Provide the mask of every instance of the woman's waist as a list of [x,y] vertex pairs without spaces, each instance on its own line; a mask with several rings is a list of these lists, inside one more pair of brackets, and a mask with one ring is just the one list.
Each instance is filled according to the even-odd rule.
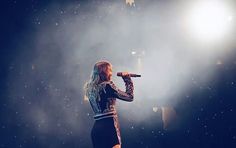
[[94,118],[95,120],[99,120],[110,117],[114,117],[117,116],[116,110],[113,110],[108,112],[102,113],[96,113],[94,116]]

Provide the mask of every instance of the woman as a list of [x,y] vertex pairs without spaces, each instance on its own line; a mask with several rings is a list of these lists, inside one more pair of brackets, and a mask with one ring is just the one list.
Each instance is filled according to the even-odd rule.
[[119,124],[117,114],[115,107],[116,99],[118,99],[130,102],[133,101],[133,83],[128,73],[124,72],[122,73],[122,77],[125,83],[126,88],[126,92],[119,90],[111,80],[112,74],[112,66],[109,62],[105,61],[100,61],[95,64],[89,81],[85,85],[85,96],[89,101],[95,115],[94,116],[95,122],[91,132],[92,143],[94,148],[121,148],[121,140]]

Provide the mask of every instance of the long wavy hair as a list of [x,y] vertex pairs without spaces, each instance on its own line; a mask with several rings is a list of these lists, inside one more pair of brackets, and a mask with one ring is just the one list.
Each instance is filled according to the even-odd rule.
[[91,74],[90,79],[86,82],[84,86],[85,94],[84,99],[87,100],[91,99],[95,99],[99,101],[101,100],[99,94],[99,90],[100,92],[101,88],[99,84],[105,81],[109,81],[110,79],[110,78],[108,70],[109,66],[111,69],[112,65],[107,61],[100,61],[95,64]]

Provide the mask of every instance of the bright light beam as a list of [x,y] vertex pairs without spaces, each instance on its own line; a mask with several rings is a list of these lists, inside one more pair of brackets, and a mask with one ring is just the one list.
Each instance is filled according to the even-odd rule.
[[207,1],[209,2],[204,1],[204,2],[196,4],[190,11],[189,22],[190,31],[198,38],[204,41],[208,40],[212,40],[219,39],[226,33],[230,23],[229,18],[231,16],[226,6],[218,1]]

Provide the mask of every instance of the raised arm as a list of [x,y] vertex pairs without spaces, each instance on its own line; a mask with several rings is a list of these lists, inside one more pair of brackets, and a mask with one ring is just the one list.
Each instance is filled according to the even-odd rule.
[[109,93],[110,96],[113,97],[118,98],[118,99],[130,102],[133,101],[133,92],[134,86],[133,88],[133,83],[130,77],[126,76],[127,77],[123,77],[124,83],[125,81],[126,90],[125,92],[117,88],[113,82],[111,80],[106,86],[106,92]]

